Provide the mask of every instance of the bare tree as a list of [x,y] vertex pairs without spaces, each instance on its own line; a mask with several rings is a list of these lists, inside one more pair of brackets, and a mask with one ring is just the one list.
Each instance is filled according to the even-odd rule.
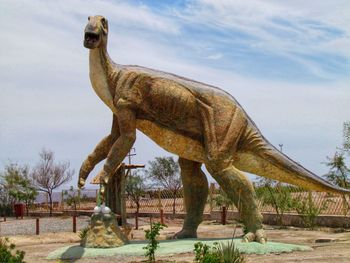
[[74,170],[69,170],[70,164],[69,162],[55,163],[54,158],[54,154],[52,151],[43,149],[39,154],[40,158],[39,162],[33,170],[32,175],[33,182],[38,191],[41,191],[47,193],[49,198],[49,207],[50,215],[52,215],[53,204],[52,197],[53,190],[57,188],[71,180],[73,173],[74,175]]
[[176,200],[177,195],[182,186],[181,178],[179,172],[179,167],[178,163],[174,161],[173,157],[156,157],[154,161],[149,162],[150,167],[147,171],[148,175],[154,181],[155,185],[159,186],[171,192],[173,197],[173,214],[175,214],[175,210]]

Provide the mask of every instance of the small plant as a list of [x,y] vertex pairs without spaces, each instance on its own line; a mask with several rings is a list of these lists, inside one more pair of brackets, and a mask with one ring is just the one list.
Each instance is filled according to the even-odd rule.
[[308,192],[308,194],[307,198],[303,198],[299,196],[293,199],[295,209],[302,220],[305,226],[306,227],[310,229],[314,229],[316,225],[316,217],[328,208],[328,204],[331,200],[325,200],[322,204],[321,206],[317,206],[314,201],[312,197],[312,192]]
[[26,252],[22,251],[16,250],[14,254],[13,251],[15,249],[15,245],[14,244],[10,244],[8,238],[0,238],[0,263],[25,263],[25,261],[23,261],[25,253]]
[[261,200],[263,205],[268,205],[272,207],[275,211],[277,216],[277,224],[282,228],[286,227],[285,226],[283,219],[285,213],[290,211],[293,207],[292,191],[295,190],[291,186],[283,185],[276,181],[270,179],[262,178],[259,182],[260,186],[256,189],[257,197]]
[[149,230],[145,230],[145,238],[150,242],[147,244],[148,245],[142,248],[146,250],[145,257],[149,258],[148,259],[148,262],[155,262],[155,252],[156,250],[159,246],[159,242],[157,239],[160,233],[160,230],[167,226],[158,222],[154,223],[151,223],[151,227]]
[[81,241],[82,240],[86,237],[86,236],[90,228],[90,226],[88,226],[84,228],[79,231],[78,235]]
[[195,260],[195,262],[200,263],[221,263],[221,258],[218,251],[218,243],[215,242],[213,247],[211,247],[201,242],[198,242],[194,244]]
[[217,247],[218,255],[219,255],[221,260],[220,262],[227,263],[243,263],[245,260],[244,256],[241,253],[235,246],[233,239],[229,242],[229,241],[226,243],[221,242]]
[[70,188],[70,189],[63,192],[64,197],[67,204],[69,206],[76,212],[79,204],[87,199],[87,198],[85,195],[81,196],[79,190],[75,190],[72,185]]

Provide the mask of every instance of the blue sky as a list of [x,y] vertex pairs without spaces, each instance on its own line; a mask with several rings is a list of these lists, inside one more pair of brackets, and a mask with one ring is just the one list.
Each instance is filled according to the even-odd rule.
[[[111,125],[111,113],[92,91],[88,76],[88,51],[82,45],[83,30],[89,15],[102,14],[109,20],[110,29],[108,50],[111,56],[118,64],[136,64],[171,72],[221,87],[236,97],[267,138],[275,145],[283,142],[285,153],[319,175],[328,171],[322,163],[327,155],[332,155],[341,141],[342,123],[350,119],[350,81],[350,1],[279,1],[275,0],[257,1],[204,0],[188,1],[114,1],[81,0],[45,1],[10,1],[0,0],[0,22],[2,26],[0,57],[0,169],[10,160],[34,165],[38,158],[38,153],[42,147],[54,150],[58,160],[69,160],[73,168],[78,172],[80,164],[100,139],[108,133]],[[145,164],[154,157],[168,154],[139,133],[135,146],[138,154],[133,161]]]

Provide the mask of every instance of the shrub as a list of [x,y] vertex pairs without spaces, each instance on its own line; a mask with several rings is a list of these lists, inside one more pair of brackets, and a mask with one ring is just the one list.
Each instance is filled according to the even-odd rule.
[[280,227],[284,227],[283,217],[285,213],[290,211],[293,208],[292,191],[296,191],[293,187],[281,184],[276,181],[269,179],[264,178],[260,180],[260,186],[256,189],[257,197],[262,200],[263,205],[271,205],[275,211],[277,215],[277,223]]
[[222,242],[218,245],[217,250],[221,260],[221,262],[226,263],[243,263],[245,260],[243,256],[240,252],[235,246],[233,239],[229,242],[229,241],[225,243],[223,242]]
[[221,261],[221,259],[217,249],[217,242],[216,244],[215,242],[213,247],[211,247],[201,242],[198,242],[194,244],[195,260],[195,262],[200,263],[220,263]]
[[24,263],[23,259],[24,259],[25,252],[23,251],[16,250],[14,254],[13,252],[14,248],[15,250],[15,246],[14,244],[10,244],[8,238],[0,238],[0,263]]
[[219,243],[215,242],[212,247],[202,243],[203,242],[198,242],[194,244],[195,262],[200,263],[242,263],[246,260],[243,256],[235,246],[233,239],[229,242],[225,243],[223,242]]
[[314,229],[316,225],[316,217],[328,208],[328,204],[331,200],[325,200],[322,204],[321,206],[317,206],[314,201],[312,197],[312,192],[308,192],[308,194],[307,198],[303,198],[299,196],[293,199],[295,209],[302,220],[304,224],[305,227],[312,229]]
[[11,204],[0,204],[0,216],[6,216],[8,217],[13,216],[13,205]]
[[81,241],[82,240],[86,237],[86,236],[90,228],[90,226],[88,226],[84,228],[79,231],[78,235]]
[[145,257],[149,258],[148,259],[148,262],[155,262],[155,252],[156,250],[159,246],[159,242],[157,239],[160,233],[159,233],[164,227],[168,227],[167,226],[158,222],[157,223],[153,223],[152,222],[151,227],[149,230],[145,230],[145,238],[150,242],[147,244],[148,245],[142,248],[146,250]]

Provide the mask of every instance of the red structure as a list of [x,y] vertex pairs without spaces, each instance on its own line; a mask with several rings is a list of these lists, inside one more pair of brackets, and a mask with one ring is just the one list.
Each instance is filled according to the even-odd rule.
[[19,204],[15,204],[14,207],[14,213],[16,217],[16,218],[21,217],[23,220],[23,218],[25,211],[25,206],[24,204],[18,203]]

